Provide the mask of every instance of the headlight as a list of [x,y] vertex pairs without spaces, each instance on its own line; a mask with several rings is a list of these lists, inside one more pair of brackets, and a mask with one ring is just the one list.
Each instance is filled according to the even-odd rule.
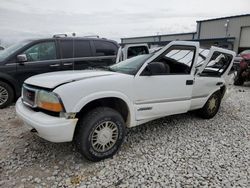
[[42,109],[44,109],[49,111],[58,112],[62,112],[64,108],[59,98],[56,94],[52,92],[46,92],[48,91],[39,90],[37,96],[37,106]]

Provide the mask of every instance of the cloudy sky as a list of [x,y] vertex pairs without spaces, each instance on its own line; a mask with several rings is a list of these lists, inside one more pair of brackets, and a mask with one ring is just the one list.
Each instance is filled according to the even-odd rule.
[[250,13],[250,0],[184,0],[92,0],[4,0],[0,0],[0,39],[2,43],[11,42],[25,38],[51,36],[55,33],[70,33],[75,32],[77,36],[98,35],[116,40],[120,42],[119,38],[128,37],[171,33],[182,32],[191,32],[196,30],[196,20],[226,16]]

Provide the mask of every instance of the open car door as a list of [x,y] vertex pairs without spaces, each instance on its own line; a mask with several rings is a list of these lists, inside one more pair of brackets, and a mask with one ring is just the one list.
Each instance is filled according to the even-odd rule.
[[218,77],[223,77],[225,78],[228,74],[230,70],[232,67],[234,59],[236,55],[236,53],[232,51],[212,46],[207,56],[205,61],[200,63],[196,65],[196,74],[201,76]]
[[236,54],[232,51],[216,47],[211,47],[211,48],[208,54],[206,54],[206,57],[200,57],[200,61],[197,62],[196,67],[195,82],[193,90],[192,98],[192,102],[191,109],[197,109],[202,107],[204,105],[200,105],[203,101],[207,101],[208,98],[211,94],[228,85],[227,78],[228,78],[228,74],[233,64],[234,59]]
[[[169,115],[187,112],[190,108],[194,81],[194,67],[197,61],[199,48],[199,43],[186,41],[173,41],[154,54],[151,58],[146,61],[137,73],[135,77],[134,93],[136,94],[134,101],[136,110],[136,115],[137,121],[143,121]],[[148,73],[149,67],[156,64],[158,68],[154,69]]]

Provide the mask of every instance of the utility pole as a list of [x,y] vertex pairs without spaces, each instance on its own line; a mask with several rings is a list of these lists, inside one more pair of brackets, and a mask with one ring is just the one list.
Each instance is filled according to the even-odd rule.
[[229,24],[229,20],[227,20],[225,24],[226,32],[226,37],[228,37]]
[[75,70],[75,39],[76,33],[73,32],[72,34],[73,40],[73,70]]

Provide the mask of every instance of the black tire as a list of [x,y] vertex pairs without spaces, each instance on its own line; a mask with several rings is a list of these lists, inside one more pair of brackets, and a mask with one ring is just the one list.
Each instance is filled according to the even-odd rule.
[[14,92],[11,86],[8,84],[4,82],[0,81],[0,109],[4,108],[8,106],[13,102],[14,98]]
[[[99,107],[94,109],[87,113],[84,117],[79,120],[75,133],[74,140],[77,147],[81,154],[86,158],[91,161],[99,161],[111,157],[118,151],[120,147],[123,142],[125,135],[125,124],[123,119],[121,115],[116,111],[110,108],[106,107]],[[102,132],[98,128],[105,124],[105,126],[113,125],[117,127],[114,132],[107,136],[103,135],[106,140],[110,135],[113,139],[114,134],[118,136],[114,139],[117,140],[108,146],[112,148],[108,148],[104,151],[98,151],[98,147],[103,148],[97,141],[100,136],[98,138],[96,131]],[[93,143],[94,138],[96,138],[95,144]],[[111,123],[108,125],[106,123]],[[108,142],[109,143],[112,141]]]
[[[213,93],[209,98],[206,103],[201,109],[197,110],[197,114],[202,118],[207,119],[213,118],[217,113],[220,107],[221,101],[221,95],[220,91],[216,91],[218,92]],[[214,107],[210,107],[213,105],[210,106],[210,102],[211,103],[213,102],[213,104],[216,104],[212,106]]]
[[243,85],[245,81],[243,77],[242,79],[242,77],[239,72],[235,78],[234,83],[234,85],[238,86],[242,86]]

